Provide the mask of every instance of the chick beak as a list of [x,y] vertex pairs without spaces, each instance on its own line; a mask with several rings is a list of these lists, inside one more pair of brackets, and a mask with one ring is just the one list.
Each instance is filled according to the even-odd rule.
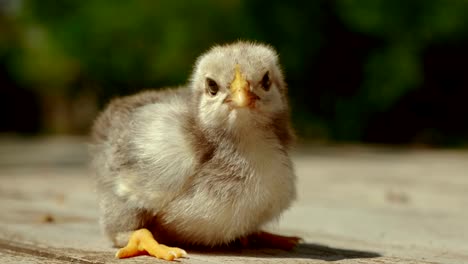
[[245,79],[240,70],[240,66],[237,64],[235,68],[235,75],[234,79],[231,84],[230,88],[231,96],[231,100],[235,106],[240,107],[247,107],[245,106],[253,107],[255,104],[255,102],[259,97],[250,91],[250,86],[249,82]]

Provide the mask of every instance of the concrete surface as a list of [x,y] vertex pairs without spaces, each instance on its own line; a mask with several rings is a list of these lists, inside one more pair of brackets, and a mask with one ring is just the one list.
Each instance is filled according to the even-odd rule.
[[[468,263],[468,152],[449,150],[438,151],[428,150],[372,148],[348,146],[342,147],[303,147],[293,155],[299,180],[299,200],[277,223],[267,228],[272,231],[286,235],[302,236],[306,241],[292,252],[268,249],[237,249],[189,251],[189,258],[179,260],[183,263],[370,263]],[[158,263],[163,262],[147,256],[123,260],[113,259],[116,249],[112,248],[99,229],[97,205],[93,191],[92,174],[86,167],[86,147],[81,138],[23,139],[5,138],[0,141],[0,263]]]

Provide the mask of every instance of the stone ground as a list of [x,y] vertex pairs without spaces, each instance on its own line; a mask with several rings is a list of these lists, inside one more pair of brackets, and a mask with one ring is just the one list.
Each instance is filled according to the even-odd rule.
[[[349,146],[335,147],[314,146],[299,148],[293,156],[298,176],[299,199],[270,230],[281,234],[301,236],[305,241],[292,252],[268,249],[197,250],[189,252],[189,258],[179,260],[183,263],[370,263],[468,263],[468,151],[413,149],[391,149],[379,147],[363,147]],[[0,144],[0,263],[156,263],[163,262],[147,256],[123,260],[114,259],[115,250],[99,231],[97,206],[92,183],[92,173],[86,167],[86,147],[82,138],[19,139],[15,138],[2,138]]]

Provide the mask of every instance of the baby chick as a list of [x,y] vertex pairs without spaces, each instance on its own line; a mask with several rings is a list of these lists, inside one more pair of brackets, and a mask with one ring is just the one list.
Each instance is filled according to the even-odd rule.
[[188,86],[160,91],[147,91],[131,96],[114,99],[96,120],[92,132],[93,142],[91,146],[93,166],[97,173],[97,182],[103,228],[115,246],[124,247],[117,252],[118,259],[147,253],[161,259],[171,260],[185,256],[186,252],[179,248],[165,246],[159,242],[177,245],[200,245],[213,246],[227,244],[235,240],[262,240],[283,248],[292,248],[300,240],[295,237],[283,237],[259,231],[262,226],[275,219],[290,206],[296,195],[294,170],[288,152],[294,136],[290,125],[287,89],[278,61],[277,53],[269,46],[244,42],[238,42],[228,45],[216,46],[198,58]]

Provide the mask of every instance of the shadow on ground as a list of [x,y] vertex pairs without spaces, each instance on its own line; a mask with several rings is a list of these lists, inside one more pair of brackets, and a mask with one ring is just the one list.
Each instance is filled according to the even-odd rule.
[[234,248],[224,248],[214,249],[209,251],[200,249],[189,249],[191,253],[195,253],[208,255],[231,256],[245,257],[266,258],[284,258],[307,259],[312,259],[328,261],[337,261],[346,259],[369,258],[374,258],[382,256],[379,253],[367,251],[362,251],[330,247],[318,244],[308,243],[301,243],[294,249],[290,251],[262,248],[255,249],[251,248],[246,249]]

